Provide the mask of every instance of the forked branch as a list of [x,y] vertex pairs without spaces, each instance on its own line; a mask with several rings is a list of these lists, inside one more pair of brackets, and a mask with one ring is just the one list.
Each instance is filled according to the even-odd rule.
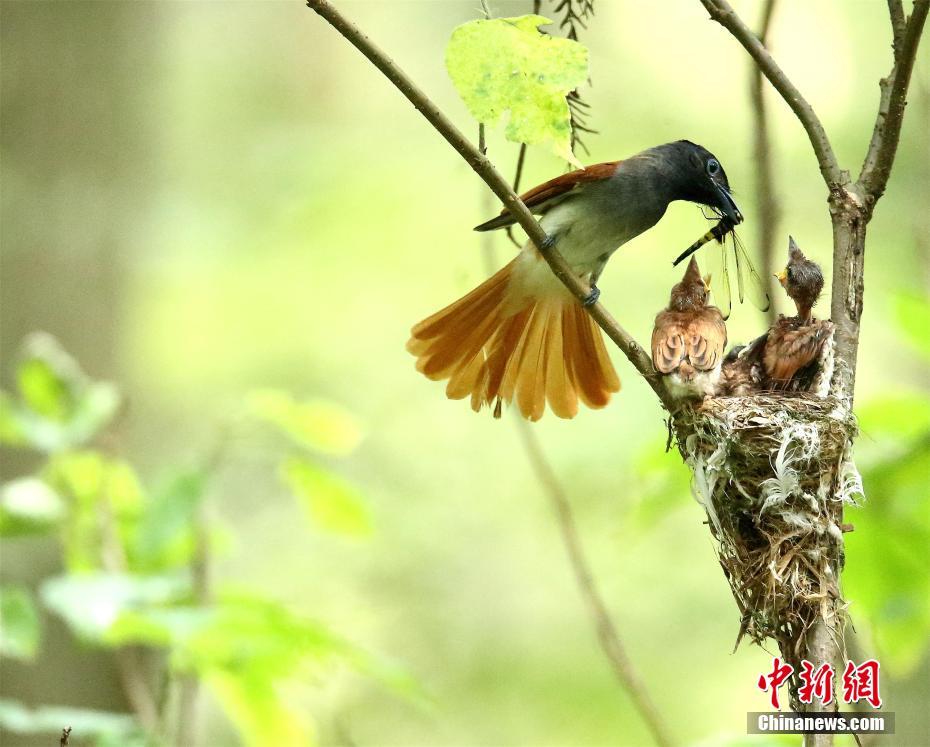
[[[326,0],[307,0],[308,7],[318,13],[380,70],[468,163],[498,197],[531,239],[556,276],[580,302],[589,296],[591,289],[574,273],[530,212],[487,157],[482,154],[400,68],[393,60],[373,43],[353,24],[344,17]],[[674,405],[652,364],[651,357],[613,317],[601,303],[594,303],[586,309],[605,333],[619,348],[652,388],[664,406],[672,412]]]
[[814,110],[782,70],[757,36],[741,19],[726,0],[700,0],[712,19],[728,30],[753,58],[762,72],[794,112],[806,131],[816,156],[822,175],[831,193],[848,182],[848,176],[841,171],[831,144],[822,124]]
[[859,179],[859,183],[872,207],[883,194],[890,174],[898,144],[906,105],[906,97],[920,40],[930,6],[930,0],[915,0],[911,17],[905,21],[901,0],[888,0],[893,34],[894,64],[890,74],[880,82],[880,105],[869,146]]

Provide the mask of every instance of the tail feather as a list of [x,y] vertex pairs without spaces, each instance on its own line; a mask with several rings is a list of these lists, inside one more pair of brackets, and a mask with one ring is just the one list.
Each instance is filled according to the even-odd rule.
[[548,295],[526,293],[526,286],[511,287],[517,263],[516,259],[467,295],[414,326],[407,348],[417,357],[417,369],[433,380],[448,379],[446,394],[451,399],[471,398],[471,407],[477,411],[487,404],[498,417],[503,404],[515,400],[523,417],[537,421],[544,414],[546,402],[558,417],[570,418],[577,414],[579,400],[594,408],[603,407],[621,386],[608,356],[599,329],[578,302],[558,286]]
[[557,416],[563,418],[572,418],[577,414],[578,406],[578,399],[574,382],[569,373],[564,353],[563,336],[563,320],[565,316],[565,312],[558,318],[550,319],[547,344],[548,355],[545,375],[546,381],[546,396],[550,406]]
[[578,351],[570,357],[573,368],[574,377],[578,385],[578,393],[585,404],[595,410],[607,405],[612,393],[620,390],[620,383],[607,354],[600,332],[588,315],[580,306],[572,309],[576,329],[574,341],[578,344]]
[[526,336],[526,344],[522,354],[517,375],[515,392],[520,410],[530,421],[536,421],[542,417],[545,407],[546,380],[545,371],[547,347],[544,343],[547,338],[547,332],[551,315],[543,303],[537,303],[534,313],[534,321],[528,325]]

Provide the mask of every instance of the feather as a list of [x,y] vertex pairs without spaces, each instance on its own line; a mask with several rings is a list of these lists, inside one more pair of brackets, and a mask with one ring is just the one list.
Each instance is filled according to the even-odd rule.
[[[521,195],[521,201],[535,214],[543,214],[550,209],[584,187],[586,183],[605,180],[613,176],[622,161],[615,161],[596,164],[561,175],[537,186]],[[475,231],[489,231],[512,225],[517,221],[506,207],[500,215],[475,227]]]
[[[476,412],[487,404],[498,417],[503,405],[515,400],[523,417],[537,421],[544,413],[547,401],[557,417],[570,418],[577,414],[579,398],[591,407],[604,407],[620,384],[607,354],[599,328],[577,301],[554,278],[550,290],[538,287],[538,278],[523,279],[515,260],[466,296],[416,325],[406,348],[417,357],[417,369],[433,380],[449,379],[445,392],[450,399],[468,399]],[[524,283],[534,282],[534,293],[527,293]]]

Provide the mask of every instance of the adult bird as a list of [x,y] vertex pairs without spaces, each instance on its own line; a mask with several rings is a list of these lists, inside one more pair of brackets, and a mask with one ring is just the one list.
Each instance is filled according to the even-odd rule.
[[[407,347],[417,358],[417,369],[433,380],[449,380],[445,391],[452,400],[470,397],[475,412],[487,404],[499,418],[503,404],[515,400],[523,416],[533,421],[543,416],[546,401],[557,416],[570,419],[577,413],[579,400],[593,409],[605,406],[621,385],[605,349],[600,330],[579,303],[555,276],[532,242],[528,240],[516,258],[470,293],[414,326]],[[730,193],[727,176],[717,157],[699,145],[683,140],[650,148],[625,160],[598,164],[559,176],[525,193],[522,198],[575,273],[593,288],[587,304],[594,303],[600,294],[595,285],[613,251],[658,223],[672,201],[685,200],[717,208],[735,224],[743,219]],[[475,228],[487,232],[513,225],[515,218],[507,211]]]
[[682,280],[672,288],[668,307],[657,315],[652,336],[651,349],[654,366],[665,378],[666,387],[674,397],[684,399],[702,398],[713,393],[719,380],[727,339],[726,325],[720,310],[708,304],[707,282],[702,278],[696,260],[692,257]]

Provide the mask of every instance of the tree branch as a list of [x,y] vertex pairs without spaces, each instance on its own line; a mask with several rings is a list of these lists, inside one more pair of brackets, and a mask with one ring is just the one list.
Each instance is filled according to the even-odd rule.
[[754,59],[762,72],[797,116],[806,131],[818,161],[821,173],[831,193],[848,183],[848,175],[841,171],[827,134],[813,109],[781,69],[762,43],[736,13],[726,0],[700,0],[712,19],[729,31]]
[[[771,143],[768,114],[765,103],[762,72],[758,65],[754,65],[751,74],[750,91],[751,109],[753,120],[753,150],[755,165],[755,187],[758,211],[757,240],[762,274],[766,281],[769,298],[776,299],[778,288],[773,272],[775,248],[775,233],[781,210],[774,186]],[[768,32],[777,0],[766,0],[763,7],[758,36],[760,43],[766,45]],[[774,322],[778,315],[774,302],[769,305],[769,321]]]
[[[486,156],[482,155],[441,111],[395,63],[355,26],[345,18],[326,0],[308,0],[307,5],[327,21],[381,71],[466,161],[498,197],[528,235],[556,276],[579,301],[584,301],[590,293],[590,288],[573,272],[533,216]],[[585,307],[604,332],[619,348],[652,388],[664,406],[672,412],[674,405],[652,363],[650,355],[617,322],[601,303]]]
[[[600,645],[609,664],[652,734],[657,746],[666,747],[671,744],[667,729],[644,685],[632,665],[605,603],[598,591],[578,533],[570,503],[563,487],[542,449],[538,436],[528,422],[516,415],[518,434],[533,471],[552,505],[566,552],[583,600],[594,620]],[[496,264],[492,233],[485,233],[480,236],[486,272],[493,272]],[[482,190],[486,211],[492,209],[493,203],[490,192]],[[519,161],[521,168],[525,157],[526,145],[521,144]],[[514,190],[519,179],[518,170]]]
[[890,74],[880,82],[880,104],[867,153],[858,182],[872,208],[884,192],[891,170],[898,144],[906,105],[906,97],[919,43],[930,5],[930,0],[915,0],[911,17],[904,23],[904,14],[900,0],[888,0],[894,39],[895,62]]
[[902,0],[888,0],[888,8],[891,21],[893,36],[893,44],[894,58],[896,62],[900,59],[901,53],[901,47],[905,35],[906,25],[906,18]]
[[634,706],[647,725],[657,745],[667,747],[673,743],[662,719],[644,684],[629,658],[619,636],[610,614],[594,582],[577,530],[569,501],[556,476],[545,457],[529,423],[518,417],[518,428],[534,471],[544,487],[553,505],[562,537],[581,595],[595,622],[600,645],[610,663],[615,675],[630,696]]

